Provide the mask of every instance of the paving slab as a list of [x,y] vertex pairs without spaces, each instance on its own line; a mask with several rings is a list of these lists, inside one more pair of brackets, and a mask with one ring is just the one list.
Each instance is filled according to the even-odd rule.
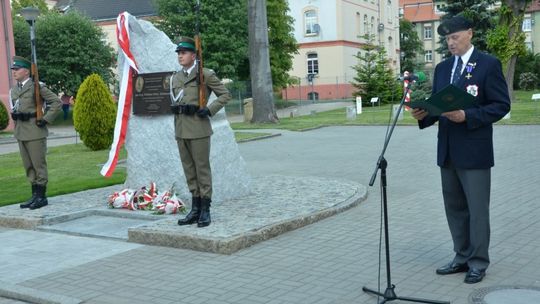
[[124,240],[128,240],[128,229],[134,227],[142,225],[153,221],[149,219],[141,219],[100,215],[90,215],[65,222],[52,225],[47,225],[39,226],[38,229],[43,231],[60,232],[75,235],[98,237],[117,239]]
[[329,179],[318,177],[295,177],[271,175],[254,179],[250,195],[237,199],[212,203],[212,225],[200,229],[196,225],[182,226],[177,225],[178,219],[186,216],[181,214],[169,215],[156,215],[148,211],[133,211],[122,209],[111,209],[107,207],[106,197],[122,187],[110,187],[49,198],[49,206],[36,210],[21,209],[17,204],[0,208],[0,226],[15,228],[35,229],[79,235],[122,239],[138,243],[229,254],[289,231],[315,222],[357,205],[367,197],[367,190],[365,186],[351,181]]
[[[379,255],[381,230],[381,208],[378,181],[370,190],[368,199],[355,207],[310,225],[288,232],[228,255],[158,246],[142,246],[116,254],[53,272],[44,271],[42,275],[34,274],[17,285],[80,299],[89,304],[129,303],[134,304],[208,303],[231,304],[316,304],[377,303],[376,297],[362,292],[362,286],[373,288],[385,287],[384,254]],[[399,296],[449,301],[453,304],[472,304],[468,297],[477,290],[497,286],[533,286],[540,289],[538,270],[540,266],[540,210],[538,206],[540,194],[540,126],[494,126],[496,165],[492,171],[492,240],[490,248],[491,262],[486,278],[478,284],[463,284],[464,275],[437,276],[435,269],[453,258],[451,240],[446,221],[440,188],[440,173],[435,164],[437,128],[419,130],[415,127],[397,127],[387,153],[388,167],[388,188],[392,281]],[[240,145],[241,153],[254,175],[317,176],[332,180],[344,179],[366,185],[373,172],[386,131],[386,127],[331,127],[305,132],[283,132],[282,136]],[[17,242],[21,234],[44,233],[31,230],[17,230],[20,234],[12,234],[10,238],[0,239],[0,252],[16,250],[18,246],[29,251],[42,249],[43,242]],[[62,244],[57,251],[44,252],[44,257],[60,254],[70,248]],[[93,238],[47,233],[62,238],[89,240]],[[130,243],[100,239],[116,246]],[[0,267],[12,267],[2,255]],[[12,229],[0,229],[1,235]],[[329,187],[321,187],[318,192],[326,191]],[[19,268],[27,267],[22,259]],[[14,255],[11,262],[18,263]]]

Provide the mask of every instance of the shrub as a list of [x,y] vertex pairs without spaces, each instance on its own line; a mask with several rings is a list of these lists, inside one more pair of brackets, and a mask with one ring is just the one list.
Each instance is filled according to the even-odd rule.
[[81,139],[87,147],[94,151],[108,148],[112,144],[115,121],[116,113],[116,106],[103,80],[99,75],[94,73],[87,77],[83,82],[79,88],[75,101],[73,113],[74,126],[76,130],[80,135]]
[[0,100],[0,131],[6,129],[9,124],[9,115],[8,111],[5,106],[2,100]]
[[531,90],[535,88],[538,82],[538,78],[534,73],[530,72],[525,72],[520,74],[519,79],[519,85],[520,89],[525,90]]

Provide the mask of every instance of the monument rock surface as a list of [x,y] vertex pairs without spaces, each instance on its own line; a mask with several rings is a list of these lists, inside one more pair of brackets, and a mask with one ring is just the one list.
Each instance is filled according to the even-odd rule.
[[[140,116],[131,114],[125,144],[128,153],[127,160],[127,175],[125,186],[131,188],[139,188],[155,181],[159,190],[165,190],[172,186],[183,200],[190,199],[191,195],[188,190],[180,160],[174,130],[173,115]],[[211,118],[211,122],[214,133],[211,137],[211,150],[210,157],[213,180],[213,201],[220,201],[238,198],[249,194],[251,181],[245,162],[241,156],[232,130],[226,117],[224,109]],[[140,73],[152,73],[181,70],[175,52],[176,46],[164,33],[156,28],[149,22],[130,16],[129,21],[129,28],[131,51],[134,56]],[[124,56],[119,57],[119,67],[123,64]],[[215,95],[211,95],[209,102],[215,101]]]

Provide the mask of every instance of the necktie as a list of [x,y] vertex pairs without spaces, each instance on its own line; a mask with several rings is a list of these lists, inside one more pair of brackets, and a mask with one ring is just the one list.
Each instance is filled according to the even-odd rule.
[[22,83],[21,82],[17,82],[17,86],[20,91],[22,88]]
[[183,70],[184,76],[187,77],[188,77],[188,72],[185,70]]
[[454,72],[452,79],[452,84],[453,84],[457,83],[461,75],[462,64],[463,64],[461,57],[458,57],[458,61],[455,69]]

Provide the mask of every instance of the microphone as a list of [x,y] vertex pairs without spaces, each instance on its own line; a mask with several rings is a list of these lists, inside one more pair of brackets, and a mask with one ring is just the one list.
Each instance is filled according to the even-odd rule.
[[404,74],[399,76],[397,80],[403,81],[408,80],[406,81],[411,81],[424,82],[426,79],[425,75],[423,72],[419,72],[416,74],[408,72],[404,72]]

